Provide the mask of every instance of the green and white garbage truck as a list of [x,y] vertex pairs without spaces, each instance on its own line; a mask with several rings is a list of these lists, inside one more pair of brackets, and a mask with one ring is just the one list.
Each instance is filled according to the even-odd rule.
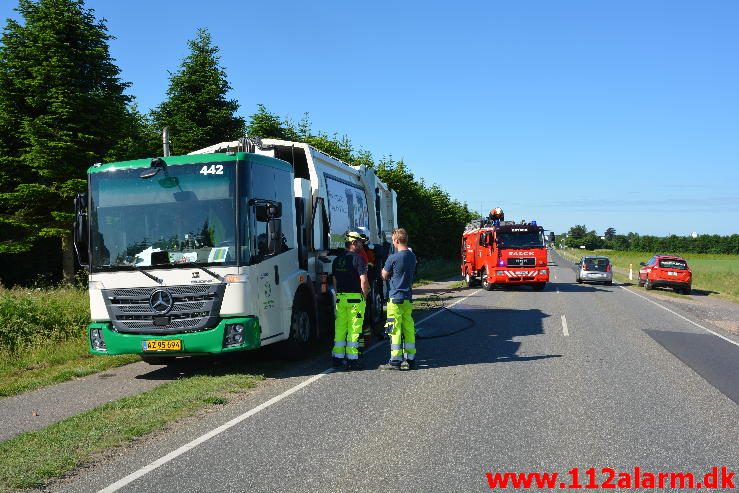
[[[296,356],[333,330],[335,298],[329,279],[333,257],[344,248],[344,233],[350,229],[368,231],[380,266],[390,251],[390,233],[397,225],[396,193],[377,177],[372,168],[348,165],[304,143],[267,139],[246,138],[222,143],[190,154],[94,165],[88,171],[88,191],[75,199],[74,243],[80,263],[88,268],[91,321],[88,328],[89,351],[95,354],[139,354],[149,361],[161,361],[163,357],[245,351],[282,341],[286,353]],[[370,317],[377,323],[381,318],[385,292],[381,279],[372,284]]]

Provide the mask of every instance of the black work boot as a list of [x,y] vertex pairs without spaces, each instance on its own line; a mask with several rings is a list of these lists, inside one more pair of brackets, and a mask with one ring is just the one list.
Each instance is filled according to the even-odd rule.
[[349,360],[346,369],[346,371],[358,371],[363,369],[364,365],[358,360]]
[[400,370],[400,362],[391,361],[387,363],[379,366],[380,371],[381,370]]
[[332,357],[332,367],[335,369],[341,369],[344,367],[345,363],[345,359],[342,358]]
[[416,370],[417,368],[417,363],[415,359],[411,360],[407,360],[408,371],[409,370]]

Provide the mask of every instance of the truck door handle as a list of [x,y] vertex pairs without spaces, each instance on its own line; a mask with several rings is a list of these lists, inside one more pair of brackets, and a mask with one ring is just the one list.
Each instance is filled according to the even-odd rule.
[[275,281],[275,285],[278,285],[279,283],[279,272],[278,267],[276,264],[274,267]]

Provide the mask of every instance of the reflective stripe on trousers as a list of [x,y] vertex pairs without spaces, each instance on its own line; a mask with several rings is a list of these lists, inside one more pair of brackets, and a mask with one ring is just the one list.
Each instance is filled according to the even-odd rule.
[[334,347],[332,351],[332,356],[337,358],[358,359],[359,338],[362,331],[362,325],[365,307],[365,301],[360,293],[337,293]]
[[409,360],[414,360],[416,355],[415,338],[415,327],[412,315],[412,304],[409,300],[405,300],[400,304],[389,301],[387,311],[386,333],[390,335],[391,348],[390,353],[390,360],[395,362],[402,361],[404,356]]

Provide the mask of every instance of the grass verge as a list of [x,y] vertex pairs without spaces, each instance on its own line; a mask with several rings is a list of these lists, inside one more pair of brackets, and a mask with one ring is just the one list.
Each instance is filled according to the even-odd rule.
[[98,372],[139,360],[137,356],[128,356],[101,358],[92,357],[87,351],[86,326],[90,318],[88,294],[86,290],[72,287],[30,288],[0,289],[0,398]]
[[460,264],[459,260],[438,259],[423,259],[418,262],[418,268],[415,281],[413,286],[421,286],[433,282],[450,278],[460,274]]
[[87,347],[85,341],[73,340],[34,348],[20,353],[11,353],[0,351],[0,397],[5,397],[78,378],[141,360],[138,355],[131,355],[103,357],[90,355],[87,351]]
[[95,455],[112,448],[122,446],[134,439],[161,428],[170,422],[196,413],[205,407],[225,403],[229,395],[254,387],[262,377],[242,374],[211,375],[195,376],[174,381],[147,392],[115,401],[65,420],[38,431],[26,433],[4,442],[0,442],[0,490],[39,487],[44,485],[49,479],[61,476],[77,467],[91,461]]

